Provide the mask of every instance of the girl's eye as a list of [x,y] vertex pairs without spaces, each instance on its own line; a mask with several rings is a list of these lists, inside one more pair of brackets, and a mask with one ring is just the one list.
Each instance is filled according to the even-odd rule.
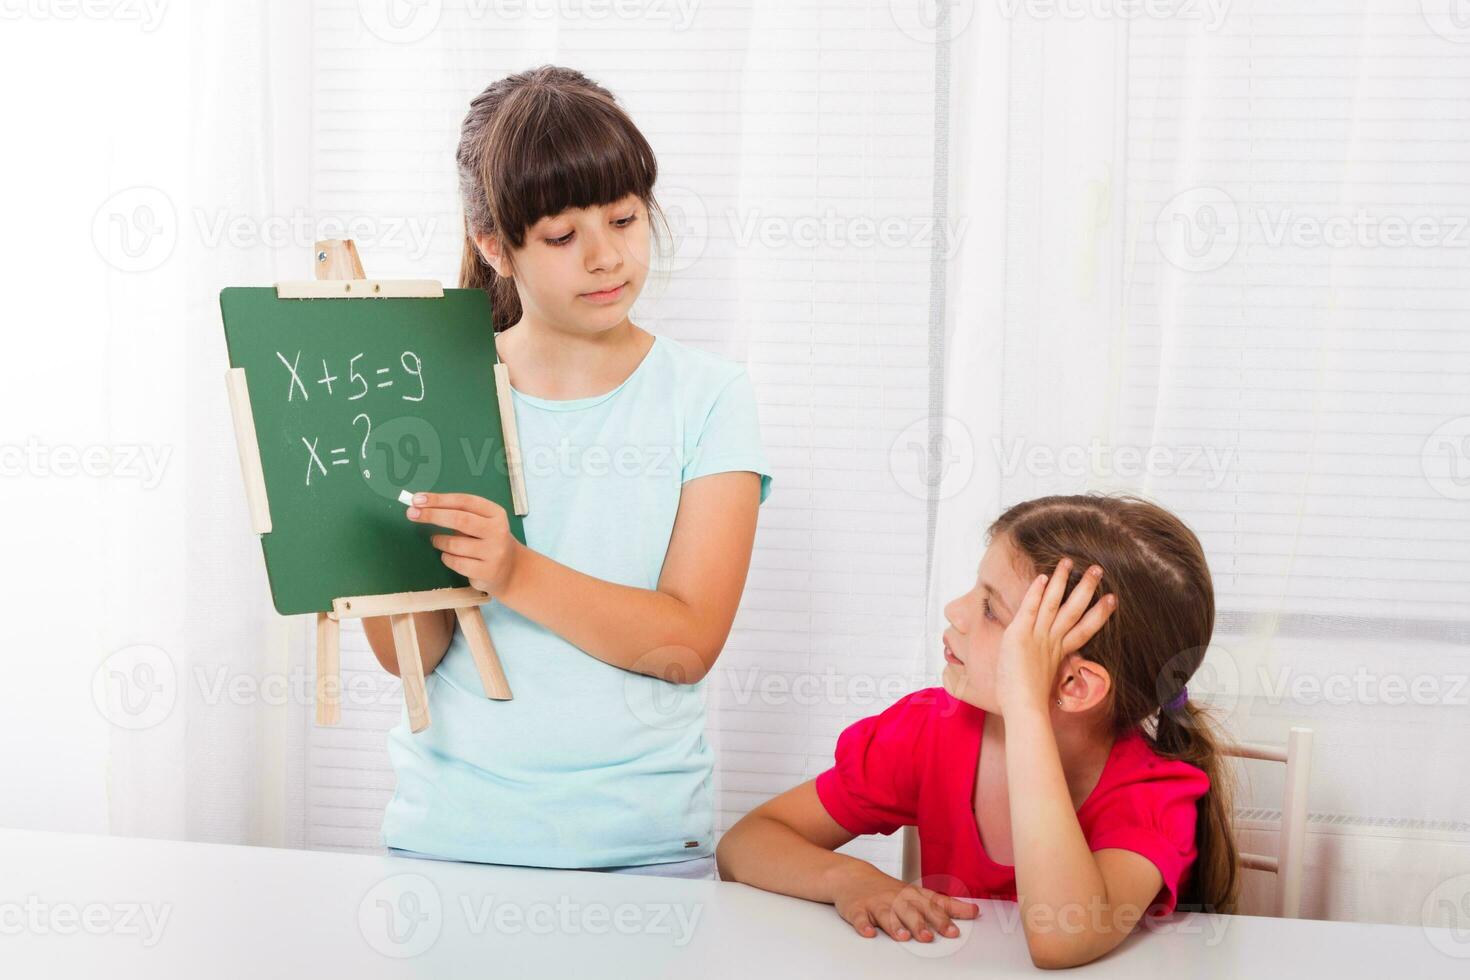
[[628,216],[615,220],[614,224],[620,228],[625,228],[636,222],[638,216],[636,212]]
[[547,243],[553,246],[563,246],[569,243],[573,236],[574,232],[570,232],[557,238],[550,238],[546,239]]
[[992,621],[998,622],[998,618],[992,613],[990,601],[989,601],[988,597],[983,600],[984,617]]

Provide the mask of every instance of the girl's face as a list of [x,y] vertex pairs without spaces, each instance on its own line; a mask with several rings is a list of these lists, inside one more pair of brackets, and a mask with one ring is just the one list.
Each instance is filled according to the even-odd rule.
[[647,279],[650,249],[648,210],[640,198],[630,195],[615,203],[571,210],[541,219],[528,229],[524,246],[512,251],[513,272],[524,315],[565,330],[588,334],[600,333],[622,324]]
[[1004,535],[998,535],[990,544],[982,558],[974,588],[945,605],[944,614],[950,625],[943,633],[945,665],[942,677],[943,688],[952,696],[989,712],[998,712],[995,694],[995,681],[1001,637],[1029,587],[1031,576],[1017,573],[1015,552]]

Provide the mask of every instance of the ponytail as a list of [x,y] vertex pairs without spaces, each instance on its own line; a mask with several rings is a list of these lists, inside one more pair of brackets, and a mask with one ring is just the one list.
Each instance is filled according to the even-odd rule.
[[1214,723],[1208,712],[1197,707],[1185,698],[1178,706],[1166,705],[1159,709],[1151,740],[1155,750],[1162,757],[1187,763],[1203,771],[1209,779],[1210,789],[1197,801],[1196,838],[1197,859],[1181,889],[1178,904],[1186,908],[1221,913],[1233,912],[1238,897],[1239,879],[1238,853],[1231,827],[1233,775],[1219,749]]

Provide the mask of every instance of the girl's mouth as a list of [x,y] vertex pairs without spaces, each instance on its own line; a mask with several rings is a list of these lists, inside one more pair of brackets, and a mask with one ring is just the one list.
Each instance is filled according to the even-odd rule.
[[581,298],[597,304],[605,304],[618,300],[627,283],[622,283],[609,289],[600,291],[580,294]]
[[950,663],[963,666],[963,661],[959,660],[953,653],[947,640],[945,640],[943,652],[945,660]]

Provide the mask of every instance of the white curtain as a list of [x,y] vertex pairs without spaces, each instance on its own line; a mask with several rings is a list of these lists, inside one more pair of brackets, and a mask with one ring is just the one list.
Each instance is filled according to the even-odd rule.
[[[1190,695],[1214,704],[1237,739],[1281,742],[1292,724],[1316,730],[1304,912],[1310,916],[1451,924],[1470,869],[1470,779],[1460,757],[1470,722],[1470,624],[1465,609],[1470,533],[1470,336],[1463,314],[1470,296],[1470,193],[1463,178],[1470,139],[1470,31],[1447,5],[1239,0],[1217,11],[1208,4],[1138,5],[1130,17],[1107,5],[978,5],[974,22],[955,38],[951,207],[972,220],[951,270],[945,364],[946,450],[976,475],[942,493],[930,619],[973,575],[982,525],[1008,504],[1050,492],[1139,491],[1175,510],[1199,532],[1212,566],[1219,610],[1216,638]],[[1240,826],[1251,849],[1271,851],[1282,789],[1279,767],[1251,763],[1242,773]],[[1248,872],[1246,908],[1271,912],[1270,880]]]

